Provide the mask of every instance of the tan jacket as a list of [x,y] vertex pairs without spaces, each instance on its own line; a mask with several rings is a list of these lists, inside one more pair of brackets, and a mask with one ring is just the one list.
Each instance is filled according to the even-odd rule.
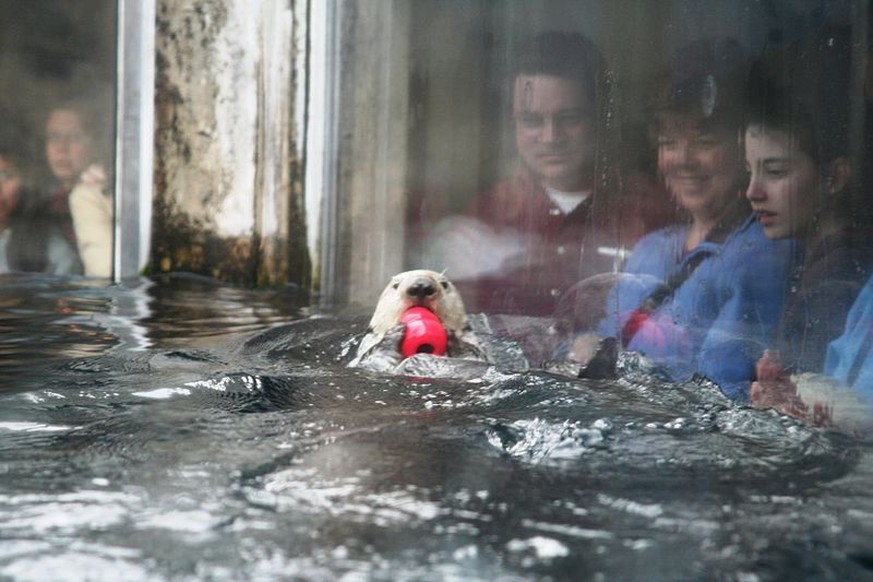
[[84,266],[84,275],[92,277],[112,277],[113,223],[113,206],[111,196],[104,192],[105,176],[99,167],[93,166],[86,171],[71,193],[69,201],[80,257]]

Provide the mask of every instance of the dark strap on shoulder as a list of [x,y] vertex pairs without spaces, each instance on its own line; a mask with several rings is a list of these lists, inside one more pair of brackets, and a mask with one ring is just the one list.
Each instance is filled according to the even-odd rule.
[[[647,317],[661,306],[685,283],[704,260],[713,254],[712,252],[699,252],[688,260],[680,271],[675,273],[643,299],[639,306],[633,311],[627,323],[622,330],[622,341],[625,346],[631,340]],[[747,209],[743,204],[738,204],[720,221],[712,228],[703,241],[719,244],[744,221],[747,214]]]
[[699,252],[685,263],[681,270],[674,274],[665,282],[652,291],[641,303],[636,310],[645,313],[652,313],[665,303],[692,274],[705,259],[710,256],[711,252]]

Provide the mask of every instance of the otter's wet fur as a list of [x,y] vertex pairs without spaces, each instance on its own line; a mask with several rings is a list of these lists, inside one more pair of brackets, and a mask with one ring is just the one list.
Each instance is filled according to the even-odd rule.
[[393,276],[381,294],[367,330],[358,347],[356,356],[348,365],[381,372],[395,371],[404,358],[400,352],[400,346],[405,330],[401,318],[405,311],[413,307],[423,307],[433,312],[440,320],[447,333],[448,342],[446,354],[448,358],[468,360],[487,364],[489,360],[468,318],[460,293],[445,275],[434,271],[421,269],[403,272]]

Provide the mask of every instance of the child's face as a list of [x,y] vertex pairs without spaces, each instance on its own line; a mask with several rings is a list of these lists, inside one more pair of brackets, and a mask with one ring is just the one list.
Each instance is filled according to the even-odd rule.
[[745,133],[746,162],[750,173],[750,181],[746,194],[766,235],[772,239],[776,239],[803,236],[809,231],[823,195],[821,188],[818,167],[812,158],[800,150],[785,132],[765,129],[758,126],[750,126]]
[[51,112],[46,123],[46,157],[52,172],[56,179],[66,186],[71,187],[91,161],[91,150],[92,140],[85,127],[79,114],[73,111],[65,109],[58,109]]

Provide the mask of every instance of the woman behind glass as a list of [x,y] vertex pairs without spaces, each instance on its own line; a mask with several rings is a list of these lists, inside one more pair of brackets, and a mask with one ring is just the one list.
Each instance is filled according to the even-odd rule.
[[738,139],[743,125],[745,88],[750,63],[744,50],[732,39],[715,39],[696,42],[676,53],[667,72],[658,80],[652,101],[652,132],[657,144],[658,170],[686,221],[650,234],[636,245],[623,275],[607,302],[607,313],[613,313],[601,323],[599,333],[620,338],[627,349],[641,352],[664,368],[671,380],[685,380],[697,373],[717,383],[726,395],[738,401],[745,400],[755,373],[755,362],[769,343],[781,310],[791,253],[791,244],[769,241],[752,215],[742,195],[746,185]]
[[105,133],[99,129],[104,125],[91,100],[71,99],[52,108],[47,115],[45,125],[45,155],[55,184],[52,188],[52,212],[60,223],[69,242],[78,250],[87,276],[108,277],[112,274],[113,217],[112,198],[106,187],[108,183],[103,159],[109,157],[103,153]]
[[76,252],[61,234],[50,213],[34,185],[32,160],[24,141],[25,131],[16,131],[8,114],[0,130],[0,273],[21,272],[42,272],[57,275],[81,274],[82,268]]

